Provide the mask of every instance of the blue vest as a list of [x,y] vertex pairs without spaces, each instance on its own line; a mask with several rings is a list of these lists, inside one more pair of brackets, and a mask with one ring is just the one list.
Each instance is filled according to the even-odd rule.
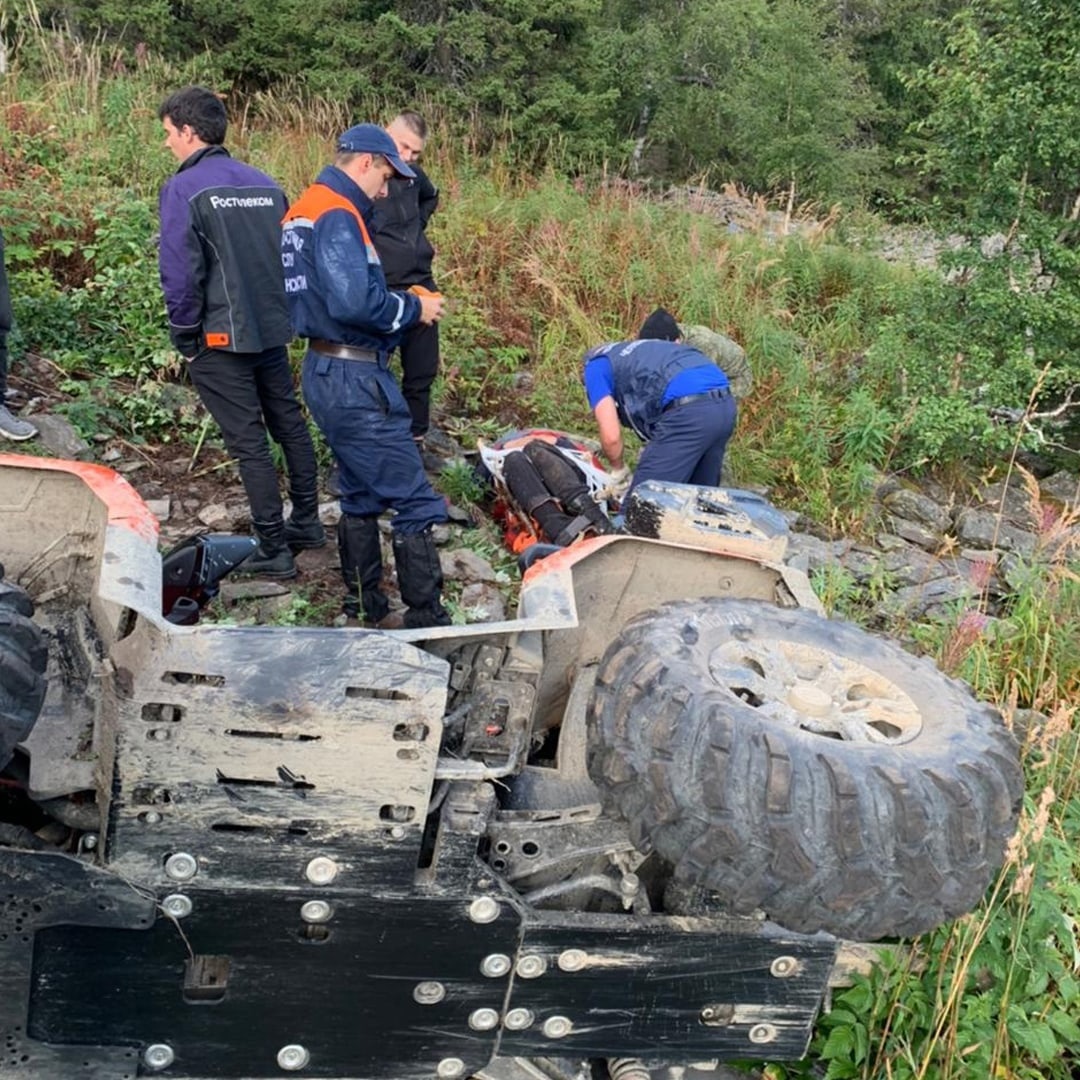
[[715,367],[713,361],[699,351],[681,343],[651,339],[620,342],[607,351],[614,375],[614,398],[621,423],[635,431],[643,439],[651,439],[662,410],[665,391],[671,380],[684,371],[704,366]]

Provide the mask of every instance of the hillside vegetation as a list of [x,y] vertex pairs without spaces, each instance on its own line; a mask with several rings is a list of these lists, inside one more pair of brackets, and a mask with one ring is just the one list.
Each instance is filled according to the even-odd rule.
[[[787,168],[700,162],[716,182],[733,179],[775,191],[737,226],[693,210],[617,165],[567,158],[555,113],[531,131],[528,108],[498,113],[499,83],[477,97],[474,113],[418,76],[413,87],[434,128],[426,166],[443,191],[432,229],[440,284],[449,297],[438,398],[444,424],[464,441],[526,421],[590,431],[578,370],[583,349],[608,337],[628,336],[657,303],[743,342],[754,366],[755,389],[744,405],[729,458],[736,483],[769,485],[777,500],[836,530],[858,532],[881,471],[951,479],[997,470],[1022,484],[1015,454],[1065,440],[1051,422],[1068,414],[1080,356],[1080,312],[1072,192],[1080,150],[1069,94],[1067,32],[1080,18],[1069,6],[996,2],[964,6],[951,27],[952,66],[911,79],[924,104],[906,165],[927,208],[951,212],[950,229],[977,238],[929,268],[883,261],[875,252],[886,226],[862,198],[807,204]],[[384,119],[401,101],[373,96],[373,75],[348,64],[350,94],[328,97],[313,77],[289,88],[254,77],[255,57],[237,36],[225,52],[244,72],[225,72],[221,56],[182,60],[168,34],[138,38],[166,52],[49,31],[24,9],[18,22],[0,26],[11,46],[0,86],[0,219],[7,241],[16,317],[13,376],[27,351],[45,357],[56,369],[68,417],[87,437],[107,431],[134,443],[201,439],[205,420],[169,346],[156,271],[156,191],[172,168],[155,116],[166,92],[194,79],[232,90],[230,149],[276,176],[294,197],[329,157],[334,134],[358,119]],[[805,1064],[769,1067],[772,1075],[880,1078],[1062,1078],[1080,1068],[1079,813],[1076,709],[1080,694],[1080,579],[1075,547],[1077,522],[1038,506],[1048,542],[1032,559],[1008,613],[990,634],[976,606],[912,631],[941,664],[999,705],[1025,745],[1030,792],[1022,827],[1000,881],[978,912],[917,942],[905,957],[835,996]],[[190,3],[195,26],[241,5]],[[306,3],[304,25],[316,37],[322,4]],[[122,5],[133,21],[160,5]],[[121,6],[101,3],[97,13],[120,21]],[[407,25],[393,41],[425,44]],[[379,34],[402,13],[380,12]],[[281,18],[298,17],[302,7],[283,3]],[[769,10],[815,11],[792,1]]]

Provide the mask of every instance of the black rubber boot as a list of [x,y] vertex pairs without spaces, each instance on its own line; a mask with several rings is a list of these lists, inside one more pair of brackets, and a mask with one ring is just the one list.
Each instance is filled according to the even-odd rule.
[[401,595],[408,609],[404,617],[404,627],[409,628],[450,625],[452,619],[441,603],[443,577],[437,549],[430,529],[420,533],[408,535],[393,534],[393,549]]
[[586,490],[568,499],[564,503],[566,509],[579,516],[583,516],[588,520],[590,528],[600,535],[610,534],[616,531],[610,520],[598,504]]
[[259,542],[253,553],[236,568],[238,573],[248,574],[274,578],[291,578],[296,576],[297,570],[292,554],[285,540],[285,526],[283,521],[272,523],[253,521],[253,530]]
[[327,539],[325,530],[318,516],[318,490],[307,491],[290,491],[292,507],[291,515],[285,522],[285,541],[292,551],[325,547]]
[[557,447],[540,440],[535,440],[524,447],[524,453],[537,469],[546,489],[555,496],[569,515],[575,518],[584,517],[593,531],[598,534],[607,534],[614,531],[609,519],[590,494],[584,474],[577,465],[560,452]]
[[378,518],[344,514],[338,522],[337,532],[343,582],[347,591],[343,604],[343,612],[350,618],[363,619],[365,624],[383,629],[399,628],[403,625],[400,614],[391,612],[388,600],[380,587],[383,569]]

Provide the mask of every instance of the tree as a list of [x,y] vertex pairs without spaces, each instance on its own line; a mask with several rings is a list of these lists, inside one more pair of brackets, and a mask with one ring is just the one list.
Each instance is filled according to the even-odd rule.
[[939,209],[948,214],[961,213],[988,228],[1008,228],[1031,213],[1076,219],[1077,178],[1080,174],[1080,39],[1080,8],[1069,0],[975,0],[952,18],[944,58],[906,80],[914,91],[926,93],[932,103],[928,115],[913,127],[925,142],[914,160],[931,183]]

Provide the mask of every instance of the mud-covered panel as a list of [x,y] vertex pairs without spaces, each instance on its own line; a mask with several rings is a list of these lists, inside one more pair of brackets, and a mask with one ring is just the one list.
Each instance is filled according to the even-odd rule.
[[[545,663],[537,693],[537,718],[541,728],[555,724],[565,708],[569,683],[566,673],[596,661],[630,618],[674,599],[713,596],[756,599],[775,604],[784,582],[783,568],[723,554],[634,537],[616,537],[587,541],[571,570],[579,626],[545,635]],[[573,559],[576,545],[541,562]],[[542,575],[525,583],[526,590],[542,580]],[[561,570],[562,562],[552,562],[554,570]]]
[[163,636],[147,629],[115,648],[117,693],[116,748],[108,856],[111,863],[144,881],[155,881],[168,854],[179,846],[201,859],[208,850],[237,852],[234,859],[215,855],[204,868],[216,871],[216,882],[266,880],[252,861],[273,860],[275,840],[285,834],[318,837],[364,833],[410,851],[410,865],[415,866],[441,738],[448,668],[445,662],[385,635],[311,630],[209,630]]
[[759,495],[741,489],[710,487],[649,480],[635,488],[625,507],[627,530],[633,534],[769,561],[780,561],[786,552],[789,530],[786,520],[780,512]]
[[521,1030],[504,1031],[498,1052],[504,1056],[629,1056],[655,1064],[761,1057],[777,1060],[795,1059],[804,1055],[835,955],[835,941],[789,934],[748,920],[718,920],[660,917],[633,919],[599,916],[550,915],[540,924],[527,924],[507,1012],[520,1018]]
[[[490,923],[470,919],[471,895],[452,900],[419,897],[346,895],[332,891],[205,893],[193,888],[183,893],[192,909],[175,923],[163,916],[145,933],[61,927],[37,935],[28,1034],[46,1043],[90,1043],[138,1047],[140,1056],[150,1045],[166,1046],[174,1057],[165,1074],[171,1077],[269,1078],[283,1075],[277,1056],[286,1046],[301,1047],[309,1057],[303,1076],[397,1080],[434,1076],[441,1061],[455,1057],[467,1076],[493,1056],[497,1029],[474,1017],[479,1008],[501,1012],[509,975],[484,975],[481,966],[490,954],[513,957],[519,934],[518,916],[503,902]],[[305,921],[304,905],[315,899],[326,904],[330,915],[322,921]],[[69,1080],[68,1074],[33,1073],[33,1080]]]

